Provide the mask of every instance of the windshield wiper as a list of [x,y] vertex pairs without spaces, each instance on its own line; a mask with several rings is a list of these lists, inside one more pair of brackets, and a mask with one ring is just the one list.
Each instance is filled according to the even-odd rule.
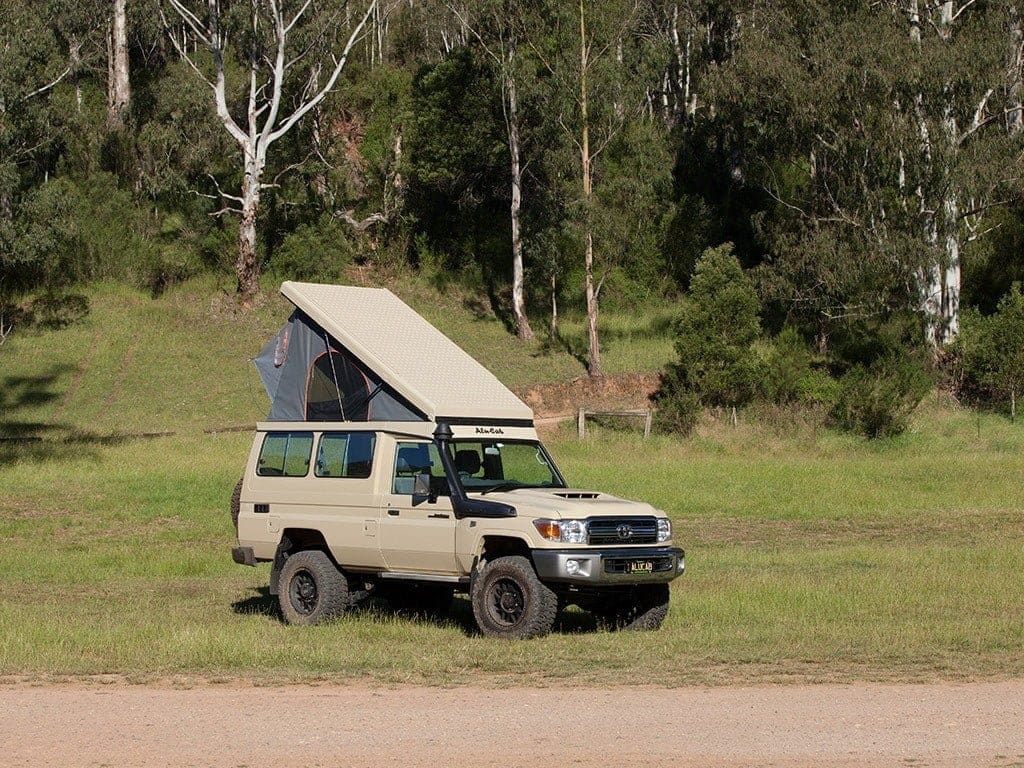
[[480,492],[482,496],[492,492],[503,492],[525,487],[531,487],[517,481],[509,481],[492,486]]

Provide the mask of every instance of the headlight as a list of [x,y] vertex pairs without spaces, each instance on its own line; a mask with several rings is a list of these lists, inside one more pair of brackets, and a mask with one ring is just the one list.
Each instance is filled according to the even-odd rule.
[[566,543],[577,544],[582,544],[586,543],[587,537],[587,522],[578,520],[567,520],[561,522],[561,541]]
[[582,520],[560,520],[540,519],[534,521],[535,527],[543,538],[552,541],[573,544],[585,544],[587,540],[587,522]]
[[664,542],[671,539],[671,524],[670,520],[663,518],[659,518],[657,521],[657,542]]

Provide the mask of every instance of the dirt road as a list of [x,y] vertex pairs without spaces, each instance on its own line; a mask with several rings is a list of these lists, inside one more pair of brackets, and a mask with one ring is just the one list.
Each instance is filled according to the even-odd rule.
[[187,690],[137,686],[0,686],[0,765],[209,766],[546,766],[586,765],[615,766],[1024,766],[1024,681],[923,685],[845,685],[664,689],[485,689],[369,688],[361,685],[264,688],[208,685]]

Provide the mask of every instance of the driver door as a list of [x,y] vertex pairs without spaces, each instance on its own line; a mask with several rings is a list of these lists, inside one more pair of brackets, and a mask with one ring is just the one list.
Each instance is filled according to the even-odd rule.
[[[388,492],[383,495],[380,517],[380,546],[386,566],[391,571],[445,575],[458,575],[458,569],[455,550],[455,533],[457,523],[447,491],[447,483],[436,446],[429,441],[395,441],[394,459]],[[431,474],[433,487],[440,493],[434,502],[413,494],[416,474],[424,472]]]

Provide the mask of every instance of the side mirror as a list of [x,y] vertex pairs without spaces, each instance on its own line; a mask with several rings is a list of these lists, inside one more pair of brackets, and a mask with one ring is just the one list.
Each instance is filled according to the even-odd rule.
[[436,496],[433,492],[431,486],[431,477],[430,473],[423,472],[415,475],[414,480],[413,494],[414,498],[422,499],[426,499],[431,503],[436,502]]

